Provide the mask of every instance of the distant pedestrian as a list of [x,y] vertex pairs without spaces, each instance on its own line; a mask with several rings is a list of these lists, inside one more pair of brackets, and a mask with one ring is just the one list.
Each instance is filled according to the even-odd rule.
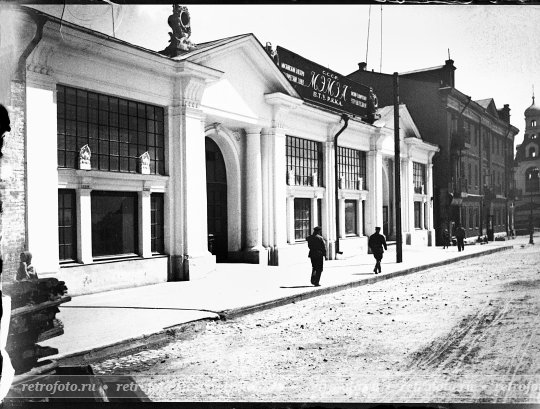
[[381,261],[383,257],[384,250],[387,250],[387,244],[384,235],[380,234],[381,227],[375,227],[375,233],[370,236],[368,241],[368,245],[371,249],[372,254],[376,260],[376,264],[374,270],[373,270],[375,274],[381,273]]
[[323,268],[324,259],[327,259],[327,249],[326,244],[322,236],[322,228],[318,226],[314,228],[312,235],[308,236],[307,241],[309,249],[309,253],[308,256],[311,260],[312,268],[311,281],[312,285],[316,286],[320,286],[320,283],[319,283]]
[[457,243],[458,251],[460,251],[464,250],[464,241],[466,233],[465,234],[465,229],[459,224],[457,224],[457,229],[456,227],[455,234]]
[[442,233],[443,250],[450,246],[450,235],[448,229],[445,228]]

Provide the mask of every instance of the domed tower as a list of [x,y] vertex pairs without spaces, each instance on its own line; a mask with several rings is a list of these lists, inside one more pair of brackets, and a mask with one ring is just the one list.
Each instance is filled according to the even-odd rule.
[[540,227],[540,107],[535,102],[534,90],[533,92],[532,99],[532,104],[524,111],[525,119],[525,127],[523,143],[516,148],[515,167],[515,182],[517,190],[521,193],[517,195],[521,199],[516,203],[515,212],[515,226],[517,231],[527,232],[533,227]]

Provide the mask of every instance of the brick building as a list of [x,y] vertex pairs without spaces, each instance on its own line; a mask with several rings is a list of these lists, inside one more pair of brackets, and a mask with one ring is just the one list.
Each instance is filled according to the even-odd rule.
[[[437,243],[440,243],[442,229],[446,227],[452,230],[457,222],[464,226],[469,240],[485,234],[491,241],[497,236],[506,235],[509,228],[508,195],[512,179],[513,149],[514,136],[518,133],[518,129],[510,124],[510,109],[508,105],[498,110],[492,98],[474,101],[455,87],[455,68],[453,60],[446,60],[445,65],[399,74],[399,101],[406,104],[414,121],[425,140],[440,147],[440,152],[433,158],[434,183],[433,190],[434,214]],[[393,96],[392,75],[367,71],[364,63],[360,63],[358,70],[350,74],[349,78],[373,87],[381,105],[391,104]]]

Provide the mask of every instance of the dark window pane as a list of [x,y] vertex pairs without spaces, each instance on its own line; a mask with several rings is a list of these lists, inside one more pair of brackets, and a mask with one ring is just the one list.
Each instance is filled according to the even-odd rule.
[[164,251],[163,221],[164,198],[163,194],[153,193],[151,196],[151,226],[152,230],[151,243],[151,248],[152,252],[163,253]]
[[137,194],[128,192],[103,192],[95,191],[91,193],[92,221],[92,245],[93,257],[136,253],[137,249]]
[[58,202],[59,206],[58,210],[59,242],[59,254],[60,260],[76,260],[76,224],[77,226],[75,211],[76,211],[75,202],[75,190],[61,189],[58,192]]
[[357,234],[357,201],[353,200],[345,200],[345,233],[349,235]]
[[110,165],[109,163],[110,169],[108,170],[113,171],[118,171],[119,169],[119,158],[117,157],[111,156],[110,159]]

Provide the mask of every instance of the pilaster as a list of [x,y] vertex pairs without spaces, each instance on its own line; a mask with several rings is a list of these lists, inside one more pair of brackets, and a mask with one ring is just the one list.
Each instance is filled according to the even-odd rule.
[[261,138],[260,134],[261,128],[248,128],[246,131],[246,158],[245,175],[246,193],[245,197],[246,221],[245,240],[246,246],[246,250],[260,250],[262,247],[262,183],[261,170],[262,166],[261,159]]
[[77,219],[77,256],[78,262],[85,264],[91,264],[93,261],[92,252],[91,205],[91,189],[84,186],[76,190],[76,199],[77,213],[79,216]]
[[147,258],[152,256],[151,245],[151,195],[149,189],[146,188],[142,191],[138,192],[139,206],[139,213],[138,217],[139,229],[139,253],[142,257]]

